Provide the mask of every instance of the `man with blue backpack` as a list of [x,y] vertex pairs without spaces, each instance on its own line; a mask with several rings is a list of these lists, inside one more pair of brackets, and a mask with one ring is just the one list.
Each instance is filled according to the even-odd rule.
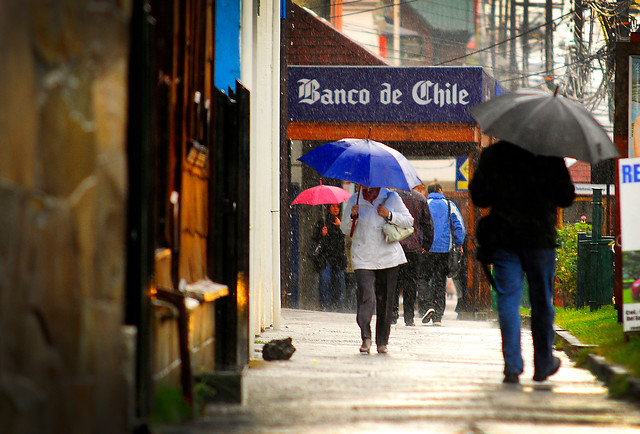
[[460,212],[456,205],[445,197],[439,183],[435,182],[428,185],[427,190],[428,194],[427,201],[433,221],[434,238],[431,248],[425,257],[425,273],[426,287],[418,309],[422,315],[422,323],[426,324],[433,320],[433,326],[440,326],[446,305],[446,281],[449,270],[448,262],[450,249],[462,249],[466,234],[464,222]]

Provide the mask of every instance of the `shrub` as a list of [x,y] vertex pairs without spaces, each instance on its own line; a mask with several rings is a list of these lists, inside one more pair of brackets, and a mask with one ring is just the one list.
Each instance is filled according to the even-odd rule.
[[580,223],[570,224],[558,230],[558,240],[559,246],[557,250],[556,279],[555,285],[556,293],[565,303],[565,307],[576,307],[577,266],[577,247],[578,243],[577,236],[578,232],[591,232],[591,225],[586,223]]

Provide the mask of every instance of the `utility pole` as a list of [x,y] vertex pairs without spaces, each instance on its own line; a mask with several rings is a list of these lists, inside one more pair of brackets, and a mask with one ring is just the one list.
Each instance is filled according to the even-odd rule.
[[510,75],[514,75],[517,71],[516,52],[517,43],[516,38],[516,34],[517,30],[516,25],[516,0],[510,0],[510,13],[509,17],[510,21],[510,39]]
[[554,63],[553,54],[553,16],[552,12],[553,4],[553,0],[546,0],[545,11],[545,18],[546,22],[545,31],[545,66],[547,85],[549,89],[553,90],[555,87],[553,77],[553,67]]
[[522,38],[522,50],[523,54],[522,67],[522,86],[527,88],[528,84],[528,75],[529,67],[528,62],[530,54],[529,40],[529,36],[527,33],[529,30],[529,0],[523,0],[523,17],[522,32],[524,36]]
[[[503,0],[499,0],[499,4],[498,11],[499,15],[498,20],[498,41],[503,42],[506,38],[506,25],[503,18],[507,15],[503,9]],[[505,46],[502,42],[499,46],[499,50],[498,52],[501,57],[505,57],[506,50]],[[507,1],[509,0],[504,0]]]
[[393,12],[394,34],[393,40],[394,46],[394,63],[397,67],[401,65],[400,40],[400,0],[394,0],[393,5]]
[[496,27],[495,4],[496,0],[491,0],[490,9],[490,29],[491,61],[492,72],[495,77],[496,59],[496,47],[495,45],[497,41],[496,35],[497,25]]
[[584,0],[574,0],[574,37],[576,45],[576,52],[575,61],[577,61],[577,67],[578,75],[576,78],[576,83],[575,96],[578,100],[582,100],[584,93],[584,86],[586,77],[584,75],[585,67],[582,62],[584,58],[584,32],[583,34],[584,19],[583,15],[584,9]]

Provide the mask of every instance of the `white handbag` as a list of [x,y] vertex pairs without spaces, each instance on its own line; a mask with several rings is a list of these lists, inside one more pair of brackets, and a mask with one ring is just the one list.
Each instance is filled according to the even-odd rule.
[[[408,228],[403,228],[391,222],[387,222],[383,225],[382,229],[385,235],[385,239],[387,243],[391,243],[403,240],[410,236],[414,231],[413,226]],[[382,203],[383,206],[386,202],[389,196],[388,195]]]
[[413,227],[406,228],[402,228],[393,223],[388,222],[383,225],[382,229],[385,235],[385,239],[387,243],[390,243],[403,240],[410,236],[414,231]]

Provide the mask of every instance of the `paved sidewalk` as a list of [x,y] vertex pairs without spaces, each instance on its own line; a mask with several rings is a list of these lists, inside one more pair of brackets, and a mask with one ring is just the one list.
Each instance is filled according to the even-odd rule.
[[405,327],[402,319],[392,328],[388,355],[378,355],[373,344],[371,355],[360,355],[358,349],[361,342],[354,314],[332,313],[284,309],[282,330],[263,332],[260,341],[291,337],[297,350],[289,361],[264,362],[258,352],[245,378],[248,398],[244,405],[208,405],[205,418],[191,423],[162,430],[162,434],[225,432],[303,433],[400,432],[459,433],[640,432],[640,408],[635,404],[606,398],[606,388],[586,370],[578,368],[561,352],[557,353],[563,364],[558,374],[545,383],[533,383],[531,333],[523,329],[523,344],[526,368],[519,385],[503,385],[499,330],[493,321],[458,321],[452,308],[455,304],[448,300],[449,305],[441,327],[420,324],[415,327]]

